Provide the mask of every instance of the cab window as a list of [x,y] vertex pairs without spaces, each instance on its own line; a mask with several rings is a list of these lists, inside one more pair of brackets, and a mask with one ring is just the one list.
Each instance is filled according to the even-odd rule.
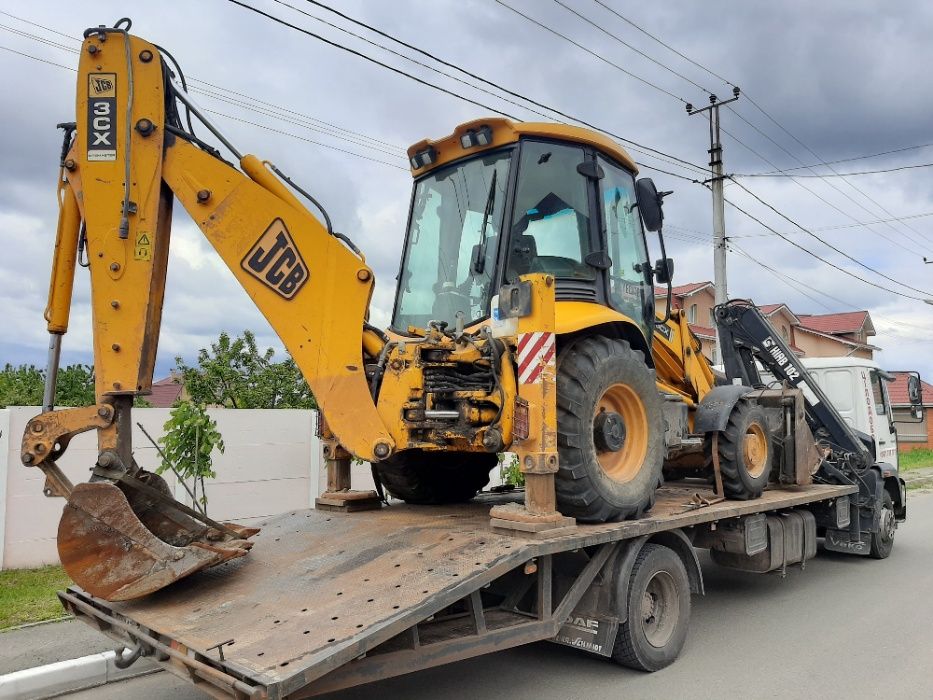
[[597,161],[604,175],[599,181],[600,202],[609,258],[611,262],[609,273],[609,301],[614,308],[634,319],[641,319],[646,303],[647,290],[644,267],[648,257],[639,216],[634,206],[635,200],[634,178],[632,173],[599,156]]
[[885,415],[888,413],[887,406],[887,396],[882,377],[878,372],[871,371],[871,382],[874,406],[876,415]]
[[582,147],[527,141],[522,144],[511,232],[508,269],[507,274],[510,280],[531,272],[550,273],[560,278],[595,279],[595,270],[584,262],[585,256],[591,252],[587,179],[577,171],[577,166],[584,162],[586,156]]

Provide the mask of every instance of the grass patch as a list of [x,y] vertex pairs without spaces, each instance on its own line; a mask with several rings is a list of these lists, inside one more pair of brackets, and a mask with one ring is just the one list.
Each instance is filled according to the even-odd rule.
[[908,471],[914,469],[933,467],[933,449],[925,448],[916,448],[910,451],[899,454],[899,465],[901,469]]
[[48,566],[34,569],[19,569],[0,571],[0,630],[13,626],[61,617],[65,614],[55,592],[65,588],[71,583],[61,566]]

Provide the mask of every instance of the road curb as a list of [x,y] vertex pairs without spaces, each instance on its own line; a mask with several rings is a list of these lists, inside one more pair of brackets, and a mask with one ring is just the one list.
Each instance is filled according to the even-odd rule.
[[[53,697],[63,693],[96,687],[118,680],[122,680],[159,671],[160,668],[142,660],[128,669],[120,669],[115,665],[116,651],[107,651],[74,659],[17,671],[0,676],[0,700],[37,700]],[[129,658],[129,651],[125,649],[121,652],[124,658]]]

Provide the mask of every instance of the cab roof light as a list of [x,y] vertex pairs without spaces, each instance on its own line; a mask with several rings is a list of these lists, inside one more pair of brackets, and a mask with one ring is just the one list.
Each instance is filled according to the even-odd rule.
[[460,138],[462,148],[467,149],[479,146],[487,146],[491,144],[492,140],[492,129],[488,126],[484,125],[477,129],[473,130],[469,130],[463,134]]
[[437,150],[433,147],[429,147],[416,153],[410,157],[410,162],[413,169],[419,169],[434,164],[437,160]]

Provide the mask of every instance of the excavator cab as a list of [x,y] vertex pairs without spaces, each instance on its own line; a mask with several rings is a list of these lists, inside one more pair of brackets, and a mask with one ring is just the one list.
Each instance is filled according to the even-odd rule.
[[517,283],[524,274],[541,273],[555,277],[559,313],[561,300],[601,304],[617,312],[641,334],[643,346],[654,332],[654,276],[639,208],[651,208],[659,226],[660,198],[638,201],[635,179],[636,167],[627,154],[615,144],[587,130],[551,124],[518,124],[498,117],[462,124],[452,135],[441,140],[420,142],[409,150],[415,182],[391,329],[404,335],[437,321],[467,329],[490,318],[492,302],[500,287]]

